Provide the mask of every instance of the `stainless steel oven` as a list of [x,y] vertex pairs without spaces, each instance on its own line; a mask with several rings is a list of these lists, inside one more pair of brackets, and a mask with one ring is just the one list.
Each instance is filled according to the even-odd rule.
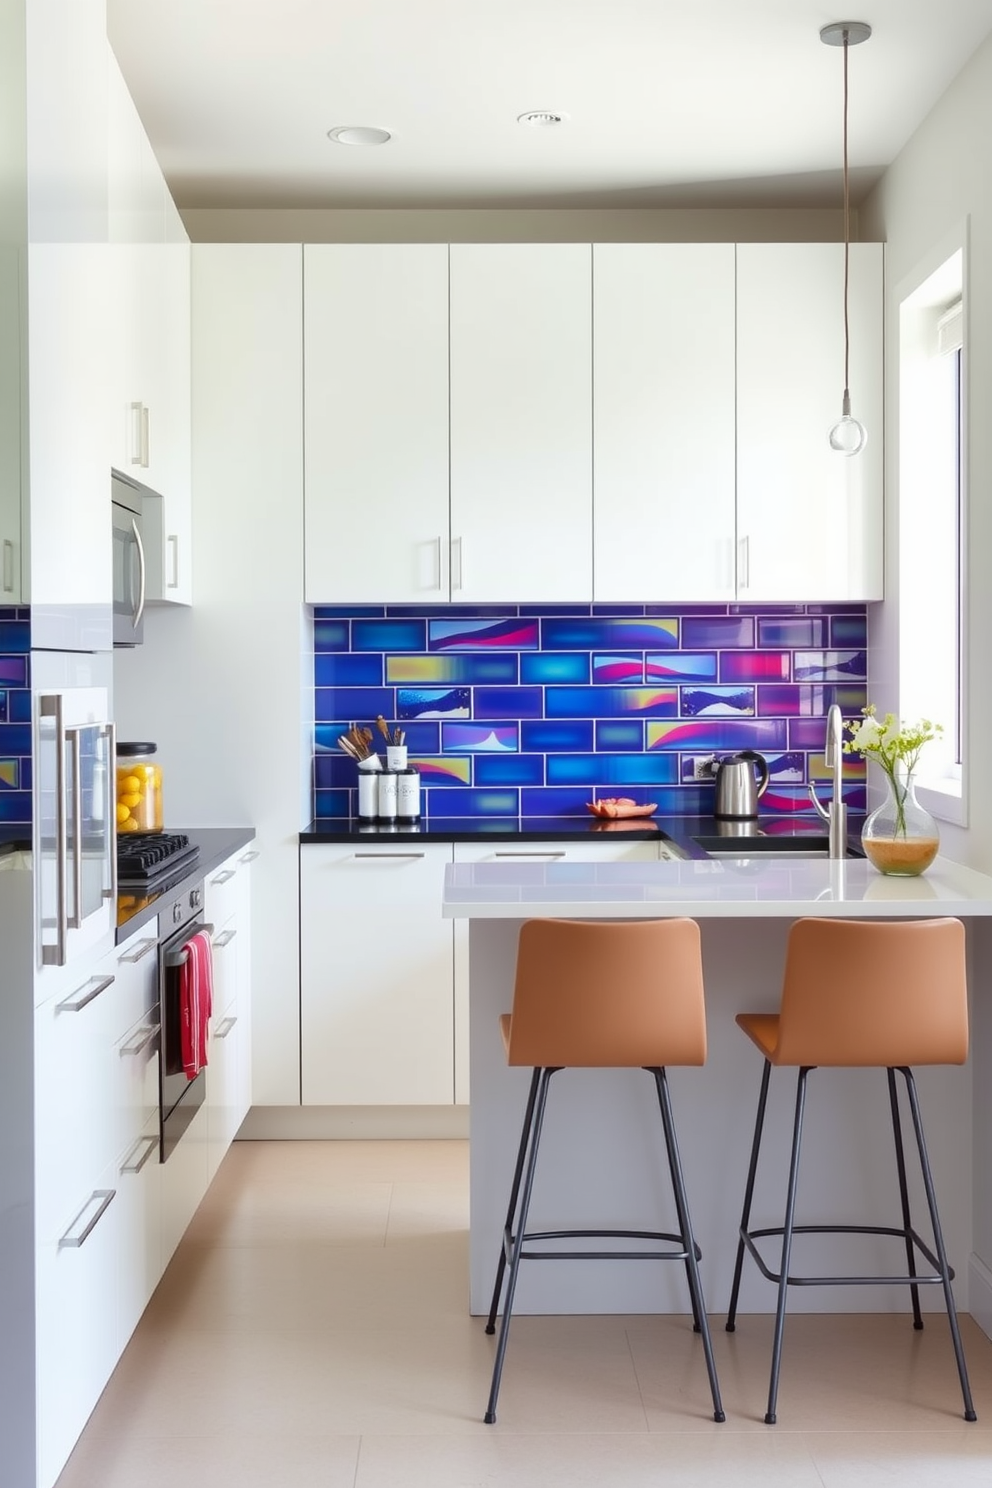
[[111,480],[113,531],[113,641],[115,646],[135,646],[143,641],[143,615],[145,604],[146,571],[144,549],[142,541],[142,489],[113,470]]
[[181,1023],[182,970],[187,954],[187,943],[199,932],[213,929],[203,921],[203,886],[201,881],[189,887],[160,910],[159,984],[161,1025],[159,1086],[160,1123],[160,1159],[166,1161],[186,1132],[204,1101],[206,1092],[206,1072],[203,1068],[191,1079],[186,1074],[183,1061]]

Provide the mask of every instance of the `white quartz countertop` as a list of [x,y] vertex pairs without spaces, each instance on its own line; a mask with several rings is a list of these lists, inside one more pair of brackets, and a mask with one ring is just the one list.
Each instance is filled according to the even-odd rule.
[[825,916],[918,917],[926,915],[992,916],[992,877],[940,857],[922,877],[891,877],[880,874],[866,859],[763,859],[756,857],[649,862],[499,863],[455,864],[446,867],[442,914],[447,918],[631,918],[682,915],[694,917],[792,917],[803,913]]

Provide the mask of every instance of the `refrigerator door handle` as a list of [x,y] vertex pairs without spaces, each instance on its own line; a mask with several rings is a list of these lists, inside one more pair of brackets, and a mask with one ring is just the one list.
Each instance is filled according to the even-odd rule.
[[55,824],[56,830],[55,861],[56,908],[55,919],[56,939],[54,944],[47,944],[42,946],[42,964],[62,966],[66,964],[67,937],[66,880],[67,830],[65,804],[65,752],[66,736],[61,695],[44,695],[40,700],[40,717],[53,718],[55,725]]

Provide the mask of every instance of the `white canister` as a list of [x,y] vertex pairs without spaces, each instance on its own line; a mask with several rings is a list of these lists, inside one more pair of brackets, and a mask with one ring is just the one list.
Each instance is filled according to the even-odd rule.
[[398,775],[394,772],[388,770],[378,775],[377,780],[378,787],[377,800],[377,817],[380,822],[395,822],[397,815],[397,802],[398,794],[397,787]]
[[406,771],[408,758],[406,745],[387,745],[386,753],[387,761],[387,769],[395,771]]
[[378,776],[380,765],[378,756],[373,755],[358,764],[358,819],[373,823],[378,815]]
[[418,821],[421,814],[421,785],[419,772],[411,767],[397,774],[397,818],[401,821]]

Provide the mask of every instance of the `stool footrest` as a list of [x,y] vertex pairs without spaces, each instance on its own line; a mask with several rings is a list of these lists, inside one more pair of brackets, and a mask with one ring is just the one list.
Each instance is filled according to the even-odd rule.
[[[542,1232],[525,1232],[521,1240],[522,1245],[569,1239],[624,1239],[662,1242],[680,1247],[675,1250],[591,1250],[582,1249],[529,1251],[522,1248],[519,1259],[597,1259],[666,1260],[685,1261],[689,1258],[682,1236],[673,1233],[620,1229],[568,1229]],[[504,1253],[509,1261],[515,1238],[508,1229],[504,1231]],[[702,1253],[698,1245],[694,1244],[695,1260],[700,1261]]]
[[[851,1234],[887,1236],[911,1242],[939,1274],[940,1263],[929,1247],[914,1229],[905,1230],[897,1227],[860,1225],[794,1225],[792,1232],[794,1236],[804,1234]],[[943,1275],[912,1275],[907,1273],[894,1276],[877,1275],[805,1276],[788,1275],[785,1282],[790,1286],[839,1285],[943,1285]],[[777,1284],[781,1281],[781,1273],[771,1270],[765,1262],[754,1242],[758,1239],[768,1237],[782,1237],[785,1229],[780,1226],[747,1231],[741,1227],[740,1238],[765,1278]],[[954,1270],[948,1267],[949,1281],[954,1279]]]

